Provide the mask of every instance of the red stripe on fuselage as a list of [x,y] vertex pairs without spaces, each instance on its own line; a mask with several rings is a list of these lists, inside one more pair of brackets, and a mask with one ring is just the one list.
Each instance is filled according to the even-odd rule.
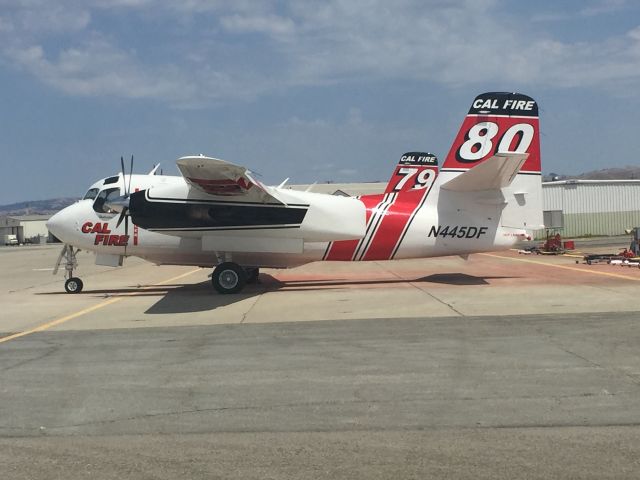
[[[347,261],[351,260],[360,240],[356,239],[357,240],[350,240],[336,241],[331,243],[324,260]],[[366,210],[366,225],[370,221],[372,213],[372,209],[378,205],[385,195],[368,195],[360,198],[360,200],[364,203]]]
[[412,216],[422,203],[424,196],[427,195],[429,189],[421,189],[400,193],[395,202],[391,205],[374,235],[369,247],[362,257],[361,260],[386,260],[391,259],[392,255],[399,240]]

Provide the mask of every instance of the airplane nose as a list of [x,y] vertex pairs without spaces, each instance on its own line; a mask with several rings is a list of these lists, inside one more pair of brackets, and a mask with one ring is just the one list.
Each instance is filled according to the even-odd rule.
[[51,234],[60,239],[61,229],[61,220],[62,214],[61,216],[62,211],[55,213],[52,217],[48,218],[50,219],[46,222],[46,227]]
[[70,239],[70,235],[73,231],[75,223],[71,217],[71,213],[70,211],[72,207],[67,207],[52,216],[46,223],[47,230],[64,243],[68,243]]

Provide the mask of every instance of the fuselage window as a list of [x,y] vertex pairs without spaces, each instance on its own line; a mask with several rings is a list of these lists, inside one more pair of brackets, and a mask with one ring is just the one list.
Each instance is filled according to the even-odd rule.
[[83,198],[83,199],[87,199],[91,200],[95,199],[99,191],[99,189],[97,188],[93,188],[89,189]]
[[120,192],[119,188],[111,188],[100,191],[95,200],[93,206],[94,211],[101,213],[117,213],[107,207],[109,202],[114,200],[120,196]]

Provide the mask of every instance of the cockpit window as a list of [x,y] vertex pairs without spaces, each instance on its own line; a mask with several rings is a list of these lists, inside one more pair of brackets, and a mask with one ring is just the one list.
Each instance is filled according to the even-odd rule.
[[113,176],[105,179],[103,184],[105,185],[115,183],[119,180],[119,176]]
[[89,189],[83,198],[83,199],[87,199],[91,200],[95,199],[99,191],[99,189],[97,188],[93,188]]
[[120,196],[120,188],[111,188],[100,191],[95,200],[93,206],[94,211],[101,213],[117,213],[108,208],[107,204]]

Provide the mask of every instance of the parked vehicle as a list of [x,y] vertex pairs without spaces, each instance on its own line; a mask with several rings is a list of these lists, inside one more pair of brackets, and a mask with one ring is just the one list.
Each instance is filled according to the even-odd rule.
[[18,238],[17,240],[17,235],[13,234],[6,234],[1,237],[5,246],[12,245],[19,245]]

